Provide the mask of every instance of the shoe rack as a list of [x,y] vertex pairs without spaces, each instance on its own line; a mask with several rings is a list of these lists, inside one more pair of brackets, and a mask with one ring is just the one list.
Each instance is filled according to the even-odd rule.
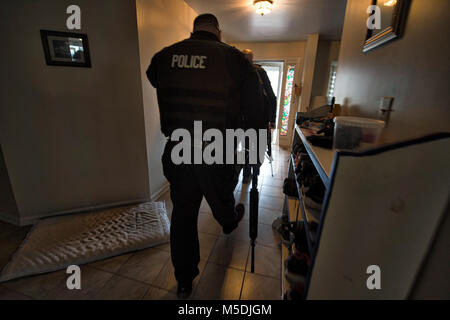
[[[427,256],[448,208],[450,184],[450,133],[435,134],[416,139],[358,152],[328,150],[310,145],[307,140],[308,130],[295,127],[293,145],[302,142],[326,189],[320,216],[315,216],[308,212],[295,172],[294,157],[290,157],[289,177],[296,180],[299,199],[286,196],[283,214],[290,222],[303,221],[306,231],[310,220],[319,224],[315,240],[307,230],[306,235],[311,262],[306,279],[306,299],[405,299],[410,297],[420,271],[428,261]],[[367,284],[368,274],[367,269],[372,264],[381,268],[382,290],[369,290]],[[292,245],[282,244],[282,293],[290,286],[285,279],[284,262],[292,251]]]
[[[296,170],[294,157],[291,153],[289,164],[288,178],[295,180],[298,194],[298,198],[285,196],[285,201],[283,211],[284,218],[291,223],[301,221],[303,221],[306,232],[306,239],[309,250],[308,254],[311,255],[314,251],[314,245],[316,241],[309,230],[309,222],[320,223],[320,217],[310,212],[305,204],[304,196],[301,191],[301,187],[298,181],[298,177],[295,172]],[[293,146],[299,143],[303,144],[315,167],[326,189],[330,187],[330,175],[334,154],[333,150],[326,149],[314,146],[308,143],[307,136],[311,133],[306,129],[302,129],[296,126],[294,131],[293,142]],[[290,285],[286,280],[285,275],[285,267],[284,262],[293,252],[292,244],[282,244],[282,253],[281,268],[283,273],[282,278],[282,291],[283,295]]]

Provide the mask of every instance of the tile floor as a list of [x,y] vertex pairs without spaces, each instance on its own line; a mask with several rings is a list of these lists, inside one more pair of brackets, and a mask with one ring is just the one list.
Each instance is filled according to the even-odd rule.
[[[195,280],[192,299],[281,299],[281,258],[280,239],[270,226],[273,220],[281,214],[283,201],[282,184],[287,174],[289,152],[274,145],[273,178],[267,160],[262,167],[259,182],[260,199],[259,222],[259,231],[256,249],[256,260],[255,273],[250,273],[250,251],[248,231],[248,208],[250,187],[239,182],[235,192],[236,200],[246,205],[246,214],[240,225],[231,235],[225,236],[217,222],[213,218],[209,207],[204,200],[199,215],[199,235],[201,251],[200,274]],[[170,258],[170,248],[167,244],[160,246],[81,266],[82,274],[82,290],[71,291],[67,289],[65,271],[58,272],[15,280],[0,284],[0,299],[176,299],[176,283]],[[0,269],[7,263],[11,255],[18,247],[28,231],[30,227],[16,227],[0,222]],[[165,201],[170,214],[172,208],[168,192],[159,199]]]

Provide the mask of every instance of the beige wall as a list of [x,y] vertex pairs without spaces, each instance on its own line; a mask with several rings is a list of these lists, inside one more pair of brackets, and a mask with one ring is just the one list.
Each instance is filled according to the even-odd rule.
[[319,40],[316,59],[315,68],[314,78],[312,90],[312,96],[326,96],[328,88],[330,72],[330,67],[332,62],[338,60],[339,56],[340,42],[338,41],[333,41]]
[[244,42],[240,43],[231,43],[230,45],[234,46],[240,50],[249,49],[253,50],[255,59],[260,60],[280,60],[293,58],[303,58],[305,49],[305,42]]
[[411,6],[403,38],[389,43],[373,51],[362,53],[362,46],[366,33],[365,25],[367,17],[366,9],[372,0],[348,0],[338,68],[336,93],[337,103],[343,103],[345,114],[354,114],[377,118],[380,99],[384,96],[394,96],[394,111],[391,116],[391,121],[384,133],[383,141],[397,141],[437,131],[450,130],[449,59],[449,39],[448,16],[450,5],[449,0],[411,0]]
[[163,191],[168,184],[163,174],[162,169],[161,158],[166,140],[161,132],[160,125],[159,110],[157,100],[156,91],[149,82],[146,76],[146,71],[154,54],[169,45],[189,37],[192,30],[193,21],[197,15],[195,11],[188,6],[183,0],[136,0],[139,38],[139,42],[141,69],[141,82],[143,93],[145,117],[145,124],[147,144],[148,164],[150,179],[150,187],[152,198],[154,198]]
[[[301,95],[298,100],[298,104],[297,111],[304,112],[308,111],[310,105],[316,62],[317,53],[319,38],[319,33],[309,34],[307,39],[304,57],[303,70],[301,74],[300,80],[301,90]],[[295,119],[291,111],[290,118]],[[292,138],[289,137],[289,144]]]
[[1,75],[0,140],[20,215],[15,221],[29,222],[34,218],[90,207],[149,198],[149,193],[138,45],[135,0],[76,0],[82,11],[82,33],[88,33],[93,68],[54,67],[46,65],[39,30],[44,29],[66,31],[66,8],[72,2],[48,0],[18,0],[13,2],[2,2],[0,13],[2,32],[8,36],[7,47],[2,47],[2,69]]
[[448,254],[450,251],[450,203],[448,203],[446,212],[445,212],[439,228],[435,235],[434,243],[430,248],[424,262],[421,270],[417,277],[417,280],[412,290],[409,298],[419,300],[450,300],[450,280],[448,276],[448,270],[450,270],[450,255]]

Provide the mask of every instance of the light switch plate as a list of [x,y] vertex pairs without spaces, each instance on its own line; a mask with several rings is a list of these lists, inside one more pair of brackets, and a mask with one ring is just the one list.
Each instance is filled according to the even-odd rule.
[[380,106],[380,120],[381,120],[385,121],[385,125],[387,126],[389,122],[390,118],[390,113],[395,110],[392,109],[394,98],[392,97],[384,97],[381,99]]
[[380,110],[383,111],[391,111],[394,99],[393,97],[383,97],[381,101]]

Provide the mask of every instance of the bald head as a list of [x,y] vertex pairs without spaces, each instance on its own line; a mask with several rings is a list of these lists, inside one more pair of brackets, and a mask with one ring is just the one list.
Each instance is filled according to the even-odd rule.
[[206,14],[202,14],[198,16],[197,17],[194,21],[193,31],[195,32],[200,31],[206,31],[215,34],[221,41],[221,31],[219,25],[219,23],[217,19],[213,14],[208,13]]
[[254,55],[252,50],[250,49],[244,49],[243,52],[246,58],[252,63],[253,63]]

